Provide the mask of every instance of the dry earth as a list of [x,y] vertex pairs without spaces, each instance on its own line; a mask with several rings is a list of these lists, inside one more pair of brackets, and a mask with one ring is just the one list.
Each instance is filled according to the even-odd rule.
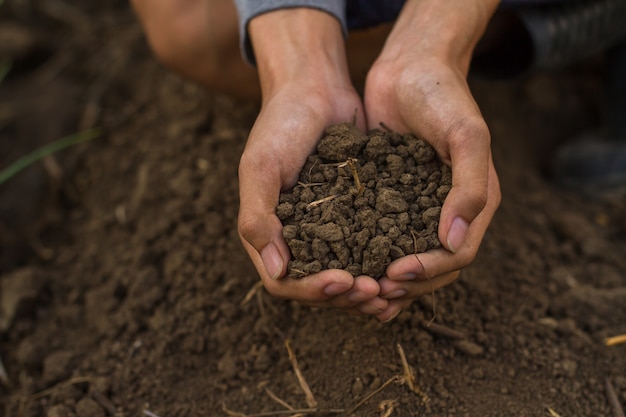
[[[0,187],[0,354],[7,376],[0,375],[0,416],[99,417],[115,413],[119,416],[227,416],[224,408],[249,415],[286,409],[270,393],[299,409],[309,407],[284,343],[287,338],[320,409],[349,409],[379,387],[384,388],[354,411],[358,416],[549,416],[613,416],[605,383],[609,381],[622,405],[626,404],[626,345],[606,347],[603,339],[626,331],[626,205],[622,196],[598,201],[559,190],[544,174],[550,151],[558,143],[599,122],[599,59],[567,70],[505,82],[472,80],[472,87],[492,131],[495,162],[502,181],[503,201],[476,260],[456,283],[418,301],[388,325],[327,310],[311,310],[286,301],[274,300],[261,290],[243,301],[258,279],[239,242],[236,233],[238,159],[256,111],[255,105],[208,94],[162,70],[152,57],[125,2],[68,2],[10,2],[0,9],[0,18],[18,25],[30,41],[4,54],[15,61],[9,76],[0,86],[0,164],[4,165],[38,144],[92,125],[102,129],[101,137],[37,164]],[[403,348],[422,395],[390,379],[404,372],[397,345]],[[436,302],[438,327],[425,327]]]

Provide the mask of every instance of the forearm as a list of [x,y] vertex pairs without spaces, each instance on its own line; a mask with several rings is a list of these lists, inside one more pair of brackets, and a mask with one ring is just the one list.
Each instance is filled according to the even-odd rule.
[[403,58],[418,61],[424,58],[436,58],[455,64],[466,73],[468,69],[474,48],[484,33],[488,23],[500,2],[499,0],[465,0],[461,1],[447,0],[408,0],[405,5],[386,43],[380,58],[384,60],[392,60]]
[[346,62],[344,41],[340,22],[333,16],[325,12],[309,8],[294,8],[274,11],[260,15],[251,20],[248,27],[250,37],[253,47],[264,97],[270,96],[282,87],[291,83],[304,83],[310,85],[325,85],[331,88],[350,83]]

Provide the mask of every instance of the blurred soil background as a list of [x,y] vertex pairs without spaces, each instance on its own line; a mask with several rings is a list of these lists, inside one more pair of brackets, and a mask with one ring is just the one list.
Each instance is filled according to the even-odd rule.
[[[504,81],[472,79],[471,85],[492,131],[495,163],[502,183],[503,201],[473,265],[452,285],[420,299],[390,324],[276,300],[257,288],[258,277],[239,243],[235,226],[238,207],[237,164],[258,105],[209,94],[162,69],[150,52],[126,1],[8,0],[0,7],[0,60],[11,66],[0,86],[0,168],[39,146],[63,136],[95,127],[102,131],[97,138],[36,163],[0,187],[0,416],[51,417],[158,416],[162,417],[246,415],[287,410],[275,397],[298,409],[332,409],[361,416],[615,416],[607,384],[623,407],[626,403],[626,345],[606,347],[603,339],[626,332],[626,204],[622,195],[597,201],[562,190],[551,183],[547,171],[550,152],[561,142],[601,123],[601,55],[571,68]],[[405,373],[398,346],[415,372],[416,390],[391,378]],[[285,339],[312,394],[307,399],[290,358]],[[427,327],[436,304],[436,326]],[[360,406],[358,402],[375,391],[375,395]]]

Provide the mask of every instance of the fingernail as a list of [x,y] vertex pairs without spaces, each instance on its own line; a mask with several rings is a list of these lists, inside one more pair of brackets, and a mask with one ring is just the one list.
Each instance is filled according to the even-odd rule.
[[392,321],[399,315],[402,310],[399,310],[396,312],[391,316],[387,319],[383,321],[381,322],[385,324],[386,324]]
[[395,290],[383,296],[382,297],[386,299],[393,299],[402,297],[406,295],[407,293],[407,291],[403,289],[397,289],[399,290]]
[[409,272],[410,273],[405,273],[395,277],[391,278],[390,279],[394,281],[405,281],[416,280],[417,278],[417,274]]
[[350,289],[351,287],[350,285],[341,283],[333,283],[331,284],[330,284],[324,288],[324,293],[329,296],[335,296],[343,293]]
[[284,263],[283,259],[274,243],[270,242],[261,252],[261,256],[262,260],[267,272],[272,279],[277,279],[281,275],[283,268]]
[[359,311],[365,314],[372,315],[376,315],[382,313],[384,310],[373,305],[369,304],[365,304],[358,307]]
[[468,227],[468,223],[460,217],[456,217],[453,221],[448,232],[447,239],[448,248],[452,253],[456,253],[456,252],[462,245],[465,239]]

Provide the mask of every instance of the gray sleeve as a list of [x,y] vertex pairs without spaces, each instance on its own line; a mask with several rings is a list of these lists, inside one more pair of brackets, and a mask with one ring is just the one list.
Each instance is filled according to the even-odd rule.
[[346,0],[234,0],[238,11],[239,19],[240,43],[242,53],[245,60],[252,65],[256,63],[251,42],[248,35],[248,24],[252,18],[264,13],[279,9],[303,7],[316,9],[324,11],[332,15],[338,19],[342,27],[345,37],[347,34],[347,28],[345,14],[345,8]]

